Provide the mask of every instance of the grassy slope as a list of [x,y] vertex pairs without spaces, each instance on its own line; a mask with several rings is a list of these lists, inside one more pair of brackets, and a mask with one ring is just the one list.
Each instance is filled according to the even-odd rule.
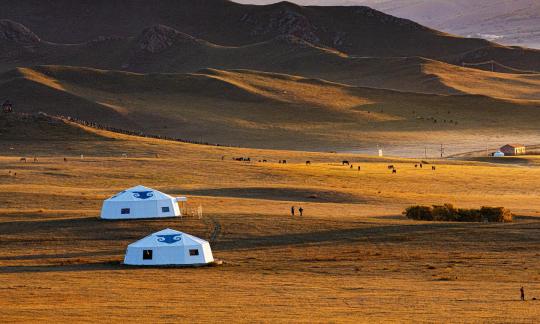
[[[56,142],[63,132],[39,130],[28,120],[14,120],[15,125],[47,140],[39,143],[34,140],[0,140],[1,145],[17,145],[12,154],[0,157],[0,216],[1,243],[4,252],[0,258],[0,303],[3,319],[9,321],[82,320],[122,322],[128,317],[144,321],[299,321],[369,322],[374,321],[534,321],[539,315],[536,302],[519,302],[519,287],[524,284],[528,299],[538,296],[539,247],[537,185],[540,180],[540,169],[474,162],[436,161],[437,170],[413,168],[416,161],[383,159],[357,155],[259,150],[203,146],[136,138],[64,124],[65,139]],[[154,231],[170,227],[208,239],[216,221],[221,225],[220,235],[212,245],[215,257],[226,261],[221,267],[192,269],[129,269],[114,263],[122,259],[127,244]],[[97,220],[101,200],[124,188],[136,184],[144,184],[172,194],[188,194],[191,209],[203,204],[204,217],[154,221],[106,222]],[[398,214],[411,203],[437,204],[454,202],[460,206],[505,205],[524,217],[511,224],[460,224],[410,222]],[[287,215],[291,205],[303,206],[306,214],[302,219],[292,219]],[[246,163],[231,161],[234,156],[251,156],[253,160],[268,159],[267,163]],[[18,163],[18,156],[37,153],[37,163]],[[501,174],[521,180],[497,187]],[[362,167],[360,171],[339,165],[342,158]],[[186,298],[178,292],[197,292],[197,298]],[[81,132],[86,140],[72,139],[72,132]],[[387,168],[387,164],[394,164],[399,172],[393,175]],[[17,171],[17,177],[7,176],[7,170]],[[277,159],[288,159],[288,164],[277,164]],[[82,152],[85,160],[77,159]]]
[[427,95],[354,87],[319,80],[287,75],[240,70],[236,71],[205,70],[190,74],[140,74],[55,66],[31,68],[27,68],[4,74],[0,79],[4,81],[0,86],[8,97],[16,102],[18,110],[30,112],[41,110],[50,113],[72,116],[130,129],[142,129],[152,134],[160,134],[218,143],[244,146],[322,150],[369,148],[376,143],[396,147],[403,153],[415,146],[416,154],[423,153],[423,145],[437,145],[441,143],[452,143],[448,153],[469,150],[482,138],[499,132],[501,126],[509,131],[497,141],[539,141],[531,130],[539,119],[534,111],[535,102],[509,102],[478,96],[451,96]]
[[523,74],[495,73],[473,69],[463,68],[434,61],[432,61],[423,66],[423,74],[436,76],[441,83],[452,89],[454,89],[463,93],[476,94],[497,98],[524,100],[532,100],[538,102],[540,99],[540,74]]
[[[64,1],[44,4],[38,1],[3,6],[2,17],[15,19],[35,31],[45,40],[61,43],[75,44],[89,41],[100,36],[110,36],[135,37],[138,32],[150,26],[162,24],[213,43],[229,46],[243,46],[270,41],[280,35],[294,35],[323,47],[334,48],[349,55],[387,57],[408,57],[415,56],[446,60],[459,65],[463,62],[475,62],[493,59],[508,66],[526,70],[540,70],[540,51],[523,48],[505,47],[484,40],[456,37],[424,27],[411,21],[390,16],[366,7],[303,7],[284,2],[265,6],[242,5],[226,1],[185,1],[162,1],[159,7],[150,2],[138,1],[129,6],[121,1],[110,1],[97,6],[93,3],[77,4]],[[85,59],[95,62],[95,67],[105,68],[102,63],[113,63],[105,51],[98,61],[90,56]],[[120,43],[112,44],[118,46],[109,55],[126,50]],[[120,19],[112,13],[121,12],[126,16]],[[67,64],[58,62],[41,62],[41,64]],[[75,47],[63,48],[66,53]]]
[[[302,7],[286,2],[263,6],[242,5],[226,1],[166,1],[157,6],[153,3],[139,1],[129,6],[120,1],[112,1],[101,3],[98,7],[95,3],[75,4],[65,1],[48,4],[32,1],[3,8],[3,17],[17,17],[18,21],[32,30],[39,30],[41,38],[60,43],[75,43],[87,41],[103,35],[133,36],[133,31],[139,31],[151,25],[162,24],[219,44],[230,45],[245,45],[268,40],[282,34],[290,34],[319,39],[322,44],[331,47],[342,47],[346,52],[361,55],[408,56],[417,55],[435,57],[447,53],[458,53],[488,45],[487,41],[454,37],[424,27],[410,21],[393,17],[365,7]],[[126,16],[120,19],[113,13],[121,12]],[[336,38],[341,38],[341,42],[335,43]]]
[[[148,73],[192,73],[205,68],[228,69],[246,69],[289,74],[322,79],[357,86],[381,88],[413,92],[444,94],[468,93],[493,95],[484,89],[512,87],[516,91],[500,91],[494,96],[504,98],[537,99],[538,74],[482,73],[475,69],[466,69],[436,61],[417,57],[387,58],[380,57],[376,58],[353,57],[333,49],[314,45],[293,36],[283,36],[264,42],[238,47],[217,45],[190,36],[164,26],[155,26],[144,30],[138,37],[125,39],[106,39],[78,45],[68,45],[54,44],[41,41],[34,45],[32,51],[25,51],[22,46],[18,55],[10,55],[0,65],[0,69],[7,70],[23,66],[33,66],[37,64],[57,64]],[[151,40],[160,38],[169,39],[170,47],[153,52],[139,48]]]

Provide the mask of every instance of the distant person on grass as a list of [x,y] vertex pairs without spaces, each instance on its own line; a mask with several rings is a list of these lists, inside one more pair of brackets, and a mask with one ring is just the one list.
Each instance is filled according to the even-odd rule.
[[300,216],[303,216],[303,210],[304,210],[301,206],[298,210],[300,214]]
[[295,214],[295,208],[293,205],[291,208],[291,214],[294,218]]
[[525,301],[525,296],[524,289],[522,286],[520,289],[521,301]]

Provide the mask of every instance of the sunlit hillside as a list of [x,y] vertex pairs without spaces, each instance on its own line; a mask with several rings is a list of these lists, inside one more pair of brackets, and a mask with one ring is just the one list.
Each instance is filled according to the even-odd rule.
[[[308,149],[318,151],[353,150],[357,149],[373,151],[377,143],[388,147],[403,155],[418,154],[427,145],[433,148],[447,142],[449,154],[466,150],[485,137],[498,134],[497,144],[507,141],[519,141],[517,137],[528,136],[529,141],[536,141],[536,102],[524,100],[517,102],[480,96],[462,95],[447,96],[399,92],[381,89],[364,88],[295,76],[242,70],[226,71],[210,69],[188,74],[140,74],[71,67],[45,66],[33,68],[21,68],[0,76],[0,87],[5,95],[19,103],[18,110],[25,112],[43,112],[77,118],[120,128],[220,144],[270,148]],[[488,91],[472,86],[466,88],[457,81],[450,86],[463,87],[462,92],[498,95],[494,86]],[[437,69],[441,79],[464,71],[452,69],[447,75],[443,69]],[[526,76],[508,76],[506,81],[517,83]],[[524,96],[534,96],[534,92],[525,90],[527,85],[520,85]],[[504,135],[499,132],[502,126],[508,131]]]

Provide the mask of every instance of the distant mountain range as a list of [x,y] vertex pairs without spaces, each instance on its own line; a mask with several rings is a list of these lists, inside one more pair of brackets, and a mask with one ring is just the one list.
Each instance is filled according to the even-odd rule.
[[[267,6],[242,5],[224,0],[163,0],[157,5],[152,1],[135,0],[131,1],[116,0],[79,3],[63,0],[47,2],[28,0],[0,6],[0,47],[0,65],[8,68],[15,64],[69,64],[95,67],[134,70],[163,72],[159,65],[170,66],[173,59],[175,66],[191,64],[182,63],[187,44],[200,61],[217,61],[216,56],[237,56],[249,52],[253,55],[253,45],[262,50],[264,44],[285,36],[299,39],[291,46],[297,49],[299,43],[330,53],[342,53],[350,57],[424,57],[454,64],[473,63],[495,60],[512,69],[540,71],[540,51],[522,48],[505,47],[482,39],[457,37],[425,27],[410,20],[397,18],[367,7],[302,7],[285,1]],[[149,54],[160,53],[160,62],[153,60]],[[182,52],[171,53],[183,43]],[[273,60],[276,53],[275,48],[269,48]],[[249,61],[262,59],[258,54]],[[287,52],[279,52],[282,58],[287,56]],[[116,12],[123,12],[119,17],[112,15]],[[243,48],[234,51],[226,48]],[[273,62],[267,60],[265,66]]]
[[[457,35],[484,38],[506,45],[516,45],[536,48],[540,48],[540,0],[477,0],[473,1],[467,0],[296,0],[292,2],[304,5],[366,5],[392,15],[413,20],[429,27]],[[274,1],[260,0],[237,0],[243,3],[271,3]]]

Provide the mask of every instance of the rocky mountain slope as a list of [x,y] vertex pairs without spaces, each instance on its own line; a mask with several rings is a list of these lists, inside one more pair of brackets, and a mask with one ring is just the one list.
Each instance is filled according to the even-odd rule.
[[[395,16],[409,19],[435,29],[462,36],[484,38],[506,45],[530,47],[540,49],[540,2],[533,0],[479,0],[475,1],[461,0],[294,0],[295,3],[302,5],[342,6],[365,5]],[[275,1],[269,0],[236,0],[240,3],[253,4],[268,4]]]

